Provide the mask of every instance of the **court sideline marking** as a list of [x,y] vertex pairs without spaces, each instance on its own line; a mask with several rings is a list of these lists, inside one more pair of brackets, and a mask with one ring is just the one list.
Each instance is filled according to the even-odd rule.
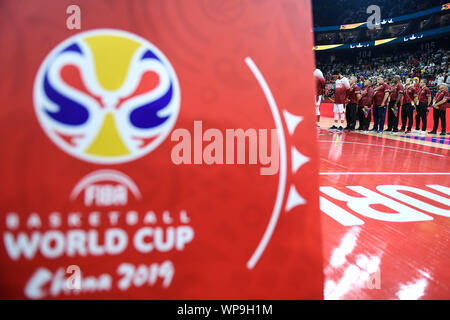
[[[347,141],[341,141],[338,143],[344,143],[357,144],[371,146],[375,146],[388,148],[402,150],[419,152],[423,153],[437,156],[442,157],[446,157],[446,156],[425,151],[412,149],[396,147],[394,146],[381,145],[377,144],[373,144],[357,142]],[[337,141],[331,140],[318,140],[318,142],[327,142],[334,143]]]
[[319,172],[319,175],[450,175],[450,172],[436,172],[438,173],[426,172]]

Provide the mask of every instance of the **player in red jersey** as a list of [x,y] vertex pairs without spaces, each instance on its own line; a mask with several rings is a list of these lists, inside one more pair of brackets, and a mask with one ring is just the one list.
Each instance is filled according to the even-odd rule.
[[441,122],[441,136],[446,136],[446,109],[450,107],[450,94],[447,87],[447,84],[444,83],[439,86],[439,90],[434,98],[432,108],[433,106],[433,117],[434,123],[433,130],[429,134],[436,134],[440,118]]
[[314,72],[314,74],[316,85],[316,92],[315,99],[316,109],[317,123],[317,127],[320,128],[320,106],[322,99],[323,92],[325,87],[325,79],[321,70],[316,68]]
[[393,135],[397,134],[398,130],[399,114],[399,110],[404,88],[403,87],[400,76],[396,75],[393,80],[394,84],[390,88],[390,99],[388,113],[388,125],[387,132],[391,131]]
[[[417,111],[415,119],[416,123],[416,128],[415,133],[421,133],[421,135],[426,135],[427,121],[427,114],[428,108],[431,104],[431,93],[430,89],[426,85],[426,80],[422,79],[420,82],[420,87],[418,93],[418,100]],[[420,131],[420,122],[422,119],[422,131]]]
[[413,119],[414,105],[418,102],[418,97],[416,89],[414,88],[414,84],[411,78],[407,78],[404,91],[403,102],[401,114],[402,118],[402,124],[401,131],[405,131],[406,134],[410,133],[413,125]]
[[346,113],[347,127],[344,129],[347,130],[354,131],[355,129],[358,110],[357,105],[361,97],[360,88],[356,83],[357,79],[354,75],[350,79],[350,87],[347,91],[348,104],[346,108]]
[[374,89],[373,108],[374,123],[374,127],[369,131],[377,131],[378,133],[382,133],[384,129],[385,120],[386,116],[386,106],[389,95],[389,84],[385,83],[383,77],[377,77],[377,84]]
[[332,130],[336,130],[343,131],[343,128],[340,121],[344,122],[345,105],[347,97],[347,91],[350,86],[349,82],[347,78],[342,76],[341,72],[338,70],[333,71],[333,77],[335,80],[335,86],[334,101],[335,99],[334,108],[334,125],[328,129]]
[[414,77],[413,79],[414,87],[416,90],[419,90],[420,86],[419,82],[419,78],[418,77]]
[[365,80],[364,85],[361,91],[361,97],[358,103],[359,126],[357,130],[362,130],[367,134],[371,118],[370,111],[370,107],[372,103],[373,95],[373,89],[370,84],[372,84],[370,80]]

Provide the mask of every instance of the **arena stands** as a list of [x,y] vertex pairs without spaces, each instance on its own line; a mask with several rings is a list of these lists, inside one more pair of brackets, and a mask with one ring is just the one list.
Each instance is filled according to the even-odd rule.
[[[353,75],[357,77],[357,83],[360,87],[366,78],[372,80],[378,76],[391,78],[395,75],[399,75],[404,83],[407,78],[425,79],[433,95],[436,93],[438,83],[450,83],[448,68],[450,56],[450,4],[445,1],[373,1],[365,0],[356,2],[343,0],[331,1],[313,1],[314,15],[314,27],[316,62],[317,68],[323,71],[326,82],[324,95],[325,101],[334,94],[331,72],[335,69],[341,70],[344,76],[349,77]],[[380,7],[381,15],[380,29],[369,29],[366,24],[369,14],[365,11],[369,5],[376,5]]]
[[[365,50],[361,52],[341,51],[328,52],[324,54],[317,52],[316,57],[316,63],[318,68],[323,71],[326,81],[326,89],[325,96],[333,96],[331,71],[335,68],[339,68],[346,76],[355,75],[358,79],[360,86],[366,78],[373,78],[379,75],[386,77],[391,77],[394,75],[400,75],[403,81],[410,76],[412,78],[417,77],[427,80],[427,84],[434,94],[438,81],[450,83],[450,77],[448,77],[448,69],[450,61],[450,50],[444,46],[439,48],[435,41],[417,45],[415,48],[396,47],[380,48],[377,50]],[[442,43],[450,43],[450,39],[447,37],[443,39]]]
[[[371,5],[378,5],[381,9],[383,17],[391,17],[404,15],[427,9],[441,4],[444,2],[438,0],[424,1],[396,0],[397,1],[387,0],[359,0],[356,6],[354,2],[343,0],[321,0],[319,1],[314,1],[313,6],[314,26],[325,26],[347,24],[366,20],[367,18],[366,8]],[[336,8],[341,8],[337,12]]]

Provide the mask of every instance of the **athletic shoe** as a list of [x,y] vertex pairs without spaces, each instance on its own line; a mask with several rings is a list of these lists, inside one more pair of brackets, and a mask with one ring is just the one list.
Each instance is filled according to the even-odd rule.
[[[359,127],[354,130],[358,131],[362,131],[364,130],[360,127]],[[450,135],[450,132],[449,133]]]
[[345,129],[341,126],[337,129],[341,132],[345,131],[343,130]]
[[370,132],[366,130],[362,132],[365,134],[368,134]]
[[373,128],[368,131],[372,132],[376,132],[379,131],[375,128]]
[[378,134],[382,134],[383,132],[383,130],[378,130]]
[[412,133],[420,133],[420,130],[416,129],[417,130],[412,130]]
[[438,132],[434,131],[431,131],[427,133],[431,134],[436,134]]
[[410,134],[411,132],[411,130],[405,130],[405,134]]
[[445,136],[447,134],[445,132],[441,132],[440,136]]
[[423,136],[427,135],[426,134],[426,131],[421,131],[420,135],[421,134]]
[[399,133],[396,131],[392,131],[391,133],[392,135],[396,135]]
[[328,129],[330,130],[337,130],[338,129],[334,124],[333,126]]

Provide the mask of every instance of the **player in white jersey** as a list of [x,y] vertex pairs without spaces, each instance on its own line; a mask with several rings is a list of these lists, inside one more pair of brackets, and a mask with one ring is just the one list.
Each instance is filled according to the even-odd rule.
[[347,98],[347,92],[350,87],[349,81],[346,77],[342,76],[341,72],[338,70],[333,71],[333,77],[335,80],[335,92],[334,97],[335,95],[334,110],[334,118],[335,122],[333,126],[328,129],[332,130],[336,130],[343,131],[343,128],[340,121],[344,122],[345,110],[345,106]]

